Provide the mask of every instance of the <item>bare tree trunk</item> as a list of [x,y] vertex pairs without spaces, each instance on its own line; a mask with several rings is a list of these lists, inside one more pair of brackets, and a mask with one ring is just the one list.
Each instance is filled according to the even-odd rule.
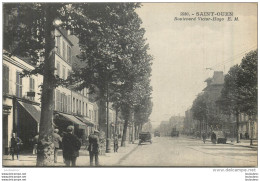
[[139,125],[135,124],[135,135],[134,139],[137,140],[138,130],[138,126]]
[[42,93],[41,102],[41,118],[40,123],[39,138],[37,156],[37,166],[52,166],[54,162],[54,147],[52,133],[53,133],[53,129],[52,125],[53,121],[53,101],[54,83],[55,85],[54,78],[54,69],[55,71],[54,62],[54,55],[55,57],[54,51],[55,45],[54,28],[53,23],[54,19],[52,16],[54,10],[50,4],[45,4],[45,15],[46,19],[45,24],[45,53],[44,72],[44,76]]
[[125,146],[126,137],[128,124],[128,119],[126,119],[124,123],[123,132],[123,134],[121,142],[121,146]]
[[125,119],[123,131],[123,134],[121,142],[121,146],[125,146],[126,137],[128,124],[130,119],[131,114],[130,113],[130,109],[127,105],[126,107],[128,107],[124,109],[126,110],[123,110],[124,117]]
[[132,121],[132,134],[131,137],[132,135],[131,141],[133,145],[134,143],[134,139],[135,141],[134,135],[135,137],[134,133],[135,135],[134,127],[135,125],[133,119]]
[[[98,119],[100,120],[98,120],[100,132],[101,131],[105,132],[105,136],[106,134],[106,100],[105,102],[104,97],[103,95],[99,101],[99,105],[98,103],[99,108],[98,115],[99,113]],[[99,94],[102,95],[102,94],[103,93]]]
[[115,134],[118,134],[118,111],[119,113],[118,108],[116,108],[116,114],[115,127]]
[[200,131],[199,129],[200,134],[199,136],[201,139],[202,126],[202,121],[200,119]]
[[240,113],[236,112],[236,127],[237,139],[237,143],[241,142],[240,141],[239,128],[239,114]]

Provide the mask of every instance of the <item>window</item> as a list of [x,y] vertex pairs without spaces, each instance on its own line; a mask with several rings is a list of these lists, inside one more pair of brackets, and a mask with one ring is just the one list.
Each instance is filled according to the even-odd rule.
[[69,94],[68,99],[67,103],[68,101],[68,113],[71,113],[71,96]]
[[16,96],[18,97],[22,97],[22,79],[20,73],[21,72],[16,72]]
[[75,98],[73,98],[73,112],[75,113],[76,112],[75,109]]
[[61,98],[60,107],[62,112],[66,112],[65,106],[66,108],[66,104],[67,100],[65,103],[66,97],[67,96],[63,93],[61,94]]
[[91,120],[91,110],[89,110],[89,116]]
[[62,77],[65,81],[65,66],[63,66],[62,73]]
[[81,116],[81,101],[79,101],[79,113]]
[[76,110],[77,108],[76,112],[78,115],[79,108],[78,103],[78,99],[76,99]]
[[63,41],[63,54],[62,55],[65,60],[66,60],[66,56],[65,58],[66,54],[66,50],[65,41]]
[[61,52],[61,51],[60,42],[61,44],[60,38],[61,40],[60,35],[58,35],[57,40],[57,52],[60,56]]
[[60,111],[60,91],[58,90],[56,90],[56,107],[57,105],[56,110],[59,111]]
[[[35,92],[35,79],[30,77],[30,88],[29,92]],[[34,97],[29,97],[30,100],[34,100]]]
[[3,92],[5,93],[9,93],[9,67],[8,67],[4,65],[3,68]]
[[61,63],[57,62],[57,74],[60,78],[60,64]]
[[67,102],[67,97],[64,93],[63,96],[63,111],[66,112],[67,112],[67,105],[68,107]]
[[82,102],[82,115],[85,116],[85,112],[84,105],[86,103]]
[[95,110],[94,113],[94,121],[97,121],[97,110]]
[[88,106],[86,102],[86,109],[85,107],[86,111],[86,116],[88,116]]
[[71,47],[67,46],[67,59],[68,63],[71,63]]

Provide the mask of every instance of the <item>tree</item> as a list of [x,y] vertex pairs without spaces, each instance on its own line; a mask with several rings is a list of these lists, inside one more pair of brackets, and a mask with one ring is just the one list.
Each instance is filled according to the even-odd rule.
[[85,65],[76,69],[79,70],[73,74],[73,80],[79,82],[79,89],[86,87],[97,94],[97,98],[99,101],[100,110],[99,111],[99,121],[101,128],[105,129],[105,111],[106,109],[105,102],[110,102],[114,101],[114,107],[121,110],[122,115],[125,120],[123,138],[122,140],[125,141],[126,135],[126,130],[133,111],[133,107],[139,98],[135,92],[139,86],[140,78],[148,75],[151,70],[151,62],[152,58],[147,52],[149,47],[145,42],[144,36],[145,30],[140,26],[142,22],[135,11],[135,9],[140,7],[139,3],[94,3],[90,4],[86,4],[77,8],[70,16],[75,20],[72,24],[73,29],[75,34],[79,36],[81,51],[80,59]]
[[225,77],[223,90],[222,90],[220,99],[219,99],[218,103],[220,107],[220,108],[223,112],[223,113],[228,115],[233,114],[236,116],[236,124],[237,124],[236,128],[237,138],[237,142],[239,142],[239,137],[238,133],[239,125],[239,115],[241,112],[241,108],[242,103],[241,101],[239,85],[240,83],[239,75],[241,74],[241,68],[237,65],[236,65],[232,67],[231,68],[228,73]]
[[257,50],[249,52],[245,57],[244,56],[240,65],[241,69],[241,74],[239,74],[239,83],[240,95],[242,104],[241,107],[241,111],[251,116],[257,114],[258,108],[257,104],[258,82],[257,70],[258,66],[258,55]]
[[257,49],[247,54],[242,60],[241,64],[233,66],[225,77],[224,87],[221,94],[221,98],[218,101],[218,103],[223,112],[228,115],[233,114],[236,116],[236,124],[237,142],[239,142],[239,137],[238,133],[239,125],[239,113],[245,113],[248,115],[256,115],[257,113],[257,74],[257,60],[258,58],[257,53]]
[[191,109],[193,113],[193,117],[194,119],[199,121],[200,123],[200,136],[201,134],[201,125],[202,121],[206,119],[207,113],[207,107],[205,94],[201,94],[199,95],[198,95],[196,99],[193,102],[192,108]]
[[53,134],[53,128],[52,124],[53,120],[53,96],[54,88],[61,83],[60,79],[54,75],[54,62],[55,42],[54,31],[57,26],[54,22],[58,19],[65,19],[68,6],[67,4],[57,3],[18,3],[16,4],[4,4],[4,8],[6,12],[5,16],[11,13],[12,17],[9,21],[10,26],[7,26],[4,32],[4,46],[9,52],[9,56],[13,55],[31,58],[31,63],[36,66],[35,70],[28,72],[24,72],[24,76],[32,74],[42,74],[44,78],[42,87],[41,108],[41,112],[40,127],[37,160],[37,166],[51,166],[53,163],[53,149],[54,151],[52,132]]

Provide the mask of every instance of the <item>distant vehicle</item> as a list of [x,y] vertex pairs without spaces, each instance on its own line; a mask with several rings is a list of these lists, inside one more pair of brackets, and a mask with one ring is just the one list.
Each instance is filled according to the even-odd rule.
[[173,137],[179,137],[179,131],[176,130],[176,128],[172,128],[171,135]]
[[160,132],[159,131],[155,131],[154,133],[154,137],[158,136],[159,138],[160,136]]
[[226,142],[227,140],[223,131],[214,131],[214,132],[216,135],[216,139],[218,144],[221,143],[226,144]]
[[142,132],[140,133],[139,134],[139,145],[141,145],[141,143],[146,142],[150,142],[151,145],[152,143],[152,137],[150,132]]

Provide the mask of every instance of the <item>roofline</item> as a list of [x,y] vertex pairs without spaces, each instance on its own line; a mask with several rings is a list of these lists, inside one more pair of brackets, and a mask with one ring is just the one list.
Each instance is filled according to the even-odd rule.
[[62,37],[66,37],[65,38],[69,43],[71,46],[75,46],[73,44],[69,39],[67,35],[63,35],[65,34],[60,30],[60,27],[57,27],[59,28],[55,28],[64,36]]
[[[14,59],[16,58],[22,61],[30,66],[32,66],[34,70],[36,67],[36,65],[34,65],[31,63],[24,60],[24,58],[25,58],[27,57],[22,57],[18,55],[12,54],[8,51],[4,49],[3,48],[2,57],[3,59],[6,58],[5,60],[11,60],[11,59],[15,61],[18,61]],[[6,54],[8,54],[12,55],[10,56]],[[30,68],[28,67],[28,69],[32,69]],[[10,63],[12,63],[11,61]]]

